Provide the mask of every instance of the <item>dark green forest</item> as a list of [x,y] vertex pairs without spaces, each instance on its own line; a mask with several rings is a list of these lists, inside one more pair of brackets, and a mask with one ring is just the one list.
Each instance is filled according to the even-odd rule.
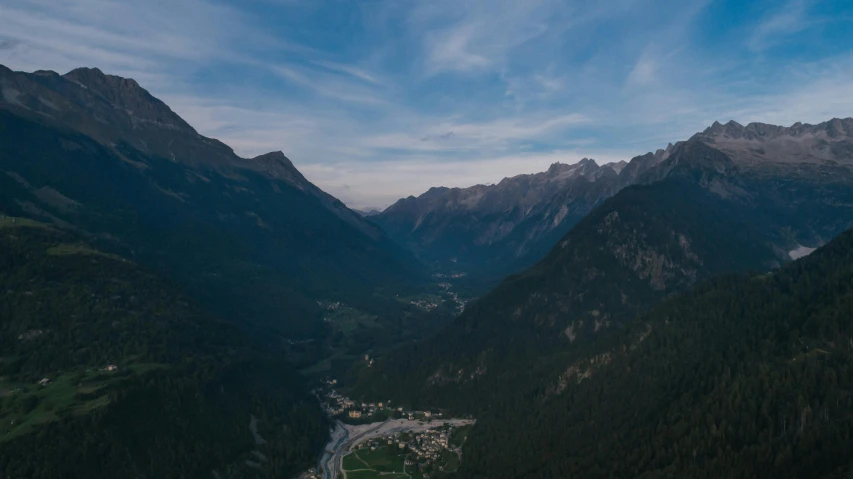
[[779,263],[768,240],[759,233],[763,225],[753,223],[733,206],[689,182],[670,180],[648,185],[631,186],[606,201],[577,224],[540,263],[521,274],[507,278],[497,289],[473,303],[433,340],[424,341],[391,354],[374,368],[354,371],[355,393],[369,397],[394,397],[420,408],[449,404],[463,413],[481,412],[497,390],[526,388],[538,373],[547,377],[579,351],[580,345],[599,342],[612,328],[647,310],[673,292],[688,288],[697,280],[732,270],[765,270]]
[[209,477],[214,470],[222,477],[282,477],[311,466],[328,433],[328,422],[296,372],[276,355],[256,348],[237,327],[207,314],[177,288],[123,258],[93,249],[76,235],[27,220],[3,216],[0,220],[0,423],[0,478],[130,477]]
[[853,232],[848,232],[813,254],[772,273],[719,276],[669,300],[597,341],[582,344],[549,379],[532,370],[526,388],[521,381],[509,382],[487,402],[466,445],[465,459],[457,476],[469,478],[638,477],[646,478],[787,477],[849,477],[853,472],[853,300]]
[[[393,243],[374,225],[376,239],[361,233],[321,204],[319,199],[287,182],[246,169],[225,173],[212,167],[191,166],[146,153],[122,142],[111,148],[70,128],[50,125],[0,109],[0,207],[6,214],[35,219],[63,229],[73,229],[97,248],[129,258],[178,284],[205,308],[245,328],[255,339],[286,346],[289,340],[318,339],[319,350],[311,351],[306,363],[328,354],[325,341],[332,333],[317,302],[337,300],[379,318],[397,340],[411,332],[397,321],[408,312],[395,297],[429,290],[427,274],[409,253]],[[433,332],[441,322],[425,328]]]
[[[0,478],[289,478],[315,464],[332,426],[307,383],[324,377],[352,399],[477,418],[464,447],[458,478],[852,478],[853,470],[853,231],[853,177],[846,163],[822,159],[828,152],[847,162],[850,142],[815,144],[811,157],[756,162],[752,151],[736,161],[709,139],[692,139],[627,165],[629,183],[612,179],[621,190],[601,191],[602,184],[577,184],[582,200],[563,226],[529,244],[523,231],[506,236],[505,243],[483,246],[473,218],[413,217],[439,227],[440,237],[409,237],[409,221],[384,223],[391,236],[309,182],[280,151],[244,160],[226,145],[200,134],[134,81],[83,68],[62,76],[52,72],[16,73],[0,65],[0,317]],[[827,244],[809,256],[792,263],[793,253]],[[459,300],[498,284],[476,302]],[[524,227],[554,219],[546,215],[529,217]],[[544,256],[523,272],[498,280]],[[515,257],[522,246],[531,248],[527,257]],[[818,134],[838,135],[837,125]],[[468,263],[456,253],[470,249]]]
[[825,181],[828,171],[807,171],[794,182],[741,172],[728,156],[701,143],[688,142],[644,179],[645,183],[625,188],[582,219],[538,265],[510,278],[472,305],[439,335],[380,358],[372,368],[356,367],[346,379],[358,398],[388,397],[416,409],[442,407],[447,413],[470,415],[479,420],[466,447],[460,477],[833,477],[850,473],[846,451],[852,450],[850,309],[853,268],[853,234],[848,233],[806,259],[777,269],[789,260],[782,246],[835,236],[851,226],[848,176],[838,174],[836,182]]

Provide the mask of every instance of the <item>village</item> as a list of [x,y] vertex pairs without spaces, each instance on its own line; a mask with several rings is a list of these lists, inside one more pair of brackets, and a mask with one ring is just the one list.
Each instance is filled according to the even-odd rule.
[[[404,467],[403,472],[412,475],[416,472],[421,473],[422,477],[434,477],[436,473],[453,472],[458,468],[462,456],[461,443],[453,444],[451,440],[457,428],[450,425],[446,425],[436,429],[430,429],[419,432],[396,432],[358,444],[354,453],[355,459],[363,462],[373,456],[379,452],[387,458],[395,456],[401,459]],[[347,459],[348,455],[344,460],[344,469],[351,467],[359,467],[359,463]],[[365,451],[363,459],[359,451]]]
[[[337,390],[337,380],[328,378],[323,381],[323,386],[313,390],[328,415],[349,431],[346,435],[350,440],[337,445],[344,447],[340,454],[336,467],[345,479],[350,473],[355,477],[411,477],[424,478],[441,477],[455,471],[461,462],[463,445],[473,421],[443,418],[443,412],[424,410],[409,410],[394,404],[389,400],[373,402],[362,402],[354,400]],[[330,470],[324,477],[335,477],[335,473]],[[315,469],[305,477],[312,477]],[[356,431],[373,431],[365,434]],[[370,357],[364,358],[370,365]]]
[[[428,411],[410,411],[400,407],[393,407],[390,400],[366,403],[356,401],[338,392],[335,388],[338,380],[326,378],[324,382],[325,387],[313,390],[314,394],[320,401],[328,415],[333,418],[349,424],[360,424],[385,420],[390,418],[397,419],[422,420],[429,420],[434,417],[440,418],[443,413]],[[365,361],[369,367],[373,365],[373,360],[366,354]]]

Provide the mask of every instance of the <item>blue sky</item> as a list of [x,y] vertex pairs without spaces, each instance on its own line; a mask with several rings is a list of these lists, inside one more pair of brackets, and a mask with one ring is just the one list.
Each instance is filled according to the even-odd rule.
[[400,197],[420,193],[432,186],[466,186],[546,169],[553,162],[573,163],[587,156],[602,162],[624,160],[689,136],[715,121],[764,122],[788,125],[797,121],[813,123],[853,114],[853,2],[838,0],[729,1],[725,0],[611,0],[607,1],[429,0],[312,1],[292,0],[152,0],[127,2],[107,0],[4,0],[0,6],[0,63],[17,70],[51,69],[63,73],[77,66],[97,66],[106,72],[133,77],[203,133],[223,140],[245,157],[280,149],[315,183],[354,207],[385,206]]

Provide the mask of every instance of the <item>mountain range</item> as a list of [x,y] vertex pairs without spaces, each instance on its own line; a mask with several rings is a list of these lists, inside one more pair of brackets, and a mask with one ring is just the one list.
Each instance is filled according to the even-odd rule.
[[[635,170],[633,182],[599,204],[571,228],[539,263],[504,280],[498,287],[473,303],[436,337],[381,359],[373,368],[357,370],[350,380],[361,397],[388,396],[416,408],[439,407],[479,417],[496,417],[520,427],[531,428],[538,407],[523,407],[525,401],[547,395],[577,363],[594,364],[613,340],[642,315],[674,293],[687,290],[707,279],[727,272],[772,271],[853,227],[853,157],[849,150],[853,120],[847,119],[788,129],[775,129],[753,124],[746,127],[716,125],[690,139],[660,151],[635,158],[620,172]],[[538,450],[560,455],[550,438],[527,435],[493,436],[486,442],[473,442],[471,451],[480,467],[513,449]],[[469,469],[464,477],[521,477],[510,469]],[[572,427],[571,414],[561,413],[549,418],[555,428]],[[766,154],[778,148],[789,153],[779,156]],[[641,475],[636,471],[617,475]],[[779,134],[757,134],[770,130]]]
[[[319,456],[331,425],[309,391],[312,381],[339,373],[337,387],[360,402],[386,401],[410,409],[476,417],[456,478],[645,477],[849,477],[853,442],[851,344],[853,308],[853,119],[835,119],[815,125],[714,124],[701,133],[626,161],[601,165],[590,159],[471,188],[434,188],[379,211],[354,211],[307,180],[281,151],[243,159],[221,142],[201,135],[135,81],[83,67],[62,75],[50,71],[14,72],[0,65],[0,421],[0,471],[11,477],[290,477],[306,469]],[[480,298],[463,304],[456,292]]]
[[[853,460],[847,452],[853,443],[853,416],[850,411],[853,388],[853,325],[850,318],[853,306],[853,233],[847,232],[810,255],[771,273],[724,275],[705,282],[687,292],[665,300],[648,312],[625,322],[619,331],[566,353],[562,368],[549,379],[530,374],[527,382],[507,383],[489,399],[489,410],[481,414],[466,449],[467,457],[456,477],[533,478],[570,477],[668,477],[841,478],[850,476]],[[516,396],[508,392],[517,386],[522,388]],[[530,380],[545,380],[533,387]]]
[[480,289],[496,279],[529,265],[541,258],[556,241],[597,204],[618,190],[619,174],[625,166],[624,162],[599,166],[594,160],[586,159],[574,165],[555,163],[546,172],[507,178],[494,185],[479,185],[467,188],[432,188],[421,196],[402,199],[371,218],[393,238],[412,249],[418,256],[439,271],[472,275],[475,282],[482,282]]
[[50,71],[14,72],[0,65],[0,211],[10,215],[31,217],[79,233],[99,248],[123,255],[175,279],[208,307],[263,336],[285,340],[321,337],[329,333],[318,302],[341,302],[370,313],[399,313],[395,294],[419,290],[427,277],[420,263],[376,226],[309,182],[280,151],[248,159],[238,157],[227,145],[199,134],[165,104],[151,95],[133,80],[105,74],[98,69],[80,68],[63,75]]
[[[545,256],[552,246],[592,209],[627,186],[649,182],[668,174],[664,168],[654,168],[668,158],[679,145],[670,144],[666,148],[621,162],[598,166],[594,160],[586,159],[571,165],[555,163],[547,172],[507,178],[495,185],[479,185],[468,188],[433,188],[419,196],[402,199],[371,219],[385,229],[391,237],[408,246],[420,257],[440,271],[466,274],[473,291],[481,291],[508,274],[521,271]],[[850,164],[851,152],[851,120],[836,120],[816,125],[796,124],[788,128],[756,123],[744,126],[731,121],[725,125],[717,123],[690,138],[711,146],[726,154],[743,174],[767,178],[776,177],[783,181],[790,177],[819,180],[821,175],[832,175],[835,168]],[[808,241],[818,244],[828,238],[816,232]],[[783,189],[779,188],[775,195],[784,195]],[[657,173],[647,174],[653,168]]]

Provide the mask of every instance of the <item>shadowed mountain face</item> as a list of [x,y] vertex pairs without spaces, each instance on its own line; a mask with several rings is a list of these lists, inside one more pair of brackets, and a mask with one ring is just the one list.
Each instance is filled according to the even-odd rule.
[[513,276],[471,306],[436,338],[397,354],[368,373],[360,385],[366,394],[386,394],[386,384],[419,406],[447,404],[472,413],[482,409],[491,395],[517,380],[519,391],[531,385],[531,374],[539,370],[546,376],[580,345],[591,343],[673,292],[687,288],[704,278],[731,271],[771,270],[790,260],[799,247],[817,247],[853,226],[853,168],[830,161],[816,162],[780,173],[775,167],[746,168],[737,160],[695,138],[675,146],[654,166],[637,174],[636,184],[625,188],[592,210],[565,235],[542,261],[519,275]]
[[[92,248],[80,236],[26,219],[0,216],[0,412],[0,469],[5,477],[69,478],[160,477],[291,477],[312,464],[326,440],[329,424],[303,380],[282,357],[259,350],[239,328],[204,311],[177,287],[125,258]],[[250,421],[255,421],[265,444],[254,441]]]
[[166,106],[132,80],[104,74],[96,69],[79,69],[62,76],[52,72],[20,73],[0,68],[0,212],[39,219],[81,233],[101,248],[121,253],[172,276],[217,311],[250,326],[278,332],[291,337],[323,334],[317,300],[343,301],[366,310],[385,310],[395,293],[421,282],[420,264],[376,227],[306,180],[282,153],[274,152],[251,159],[240,158],[225,144],[200,135]]
[[848,478],[853,462],[849,451],[853,443],[853,416],[850,411],[853,384],[853,288],[853,232],[847,232],[811,255],[770,274],[724,275],[665,301],[649,313],[627,322],[619,331],[598,342],[581,345],[566,357],[564,367],[549,377],[530,375],[526,379],[541,381],[534,387],[521,385],[524,394],[497,393],[489,401],[491,409],[480,418],[466,445],[466,460],[457,477],[524,478],[581,477],[665,477]]
[[[669,158],[680,145],[669,144],[667,148],[636,157],[630,161],[598,166],[593,160],[585,159],[574,165],[554,164],[547,172],[508,178],[496,185],[480,185],[468,188],[433,188],[421,196],[402,199],[372,219],[398,241],[408,246],[423,259],[444,272],[466,273],[473,291],[481,290],[506,274],[520,271],[545,256],[555,242],[596,206],[628,185],[655,181],[668,175],[668,168],[655,168]],[[804,187],[815,188],[815,193],[834,184],[843,184],[853,162],[853,119],[837,119],[816,125],[796,124],[788,128],[754,123],[745,127],[733,122],[723,125],[716,123],[691,139],[710,146],[726,155],[736,169],[741,182],[749,183],[753,195],[770,194],[774,197],[762,199],[767,208],[792,212],[790,201],[797,202],[796,193],[789,194],[792,188]],[[819,244],[831,238],[820,226],[812,225],[800,230],[804,241]],[[803,220],[810,220],[806,214],[794,215]],[[835,207],[830,200],[825,206]]]
[[[820,246],[853,226],[853,169],[840,155],[793,164],[767,159],[763,163],[711,147],[709,139],[696,138],[674,145],[667,154],[646,155],[649,167],[635,173],[635,182],[596,207],[559,240],[549,254],[532,268],[513,276],[474,303],[437,337],[378,360],[372,368],[354,371],[355,394],[365,398],[388,397],[417,409],[443,407],[480,418],[467,447],[461,477],[720,477],[721,471],[742,470],[744,476],[799,477],[784,466],[804,461],[817,465],[823,456],[796,452],[765,458],[767,451],[779,451],[778,443],[756,439],[755,414],[736,418],[739,444],[757,444],[755,448],[718,455],[728,442],[713,431],[735,418],[712,405],[721,398],[710,393],[721,384],[731,384],[729,374],[738,370],[742,387],[765,391],[761,372],[743,369],[766,353],[783,362],[791,359],[787,352],[811,341],[848,341],[848,323],[839,337],[831,312],[820,317],[829,322],[801,329],[812,313],[804,302],[785,303],[796,269],[784,269],[770,294],[736,290],[749,280],[719,284],[723,293],[709,292],[695,305],[684,299],[675,310],[655,316],[651,329],[636,319],[672,295],[712,276],[739,271],[773,271],[791,261],[803,248]],[[820,374],[781,367],[773,373],[779,407],[770,421],[789,421],[807,405],[821,403],[821,393],[797,403],[788,400],[800,383],[782,378],[798,376],[804,381],[817,381]],[[837,304],[819,291],[842,292],[847,279],[812,290],[825,275],[817,269],[797,284],[803,298],[827,299],[815,308],[833,309]],[[776,315],[790,311],[797,319],[775,330],[771,346],[750,335],[751,346],[735,347],[740,334],[766,333]],[[816,445],[828,437],[850,437],[849,413],[838,430],[814,429],[807,440]],[[820,259],[821,269],[836,262],[848,276],[850,238],[847,234],[841,253]],[[682,419],[705,431],[708,441],[691,441],[673,431]],[[841,461],[843,447],[828,452],[820,478],[849,463]],[[833,369],[846,383],[832,393],[849,398],[850,370],[841,360]],[[656,349],[631,353],[651,332]],[[659,409],[676,399],[683,402],[673,409]],[[608,371],[605,380],[594,380],[599,369]],[[785,437],[785,444],[797,444],[798,436]],[[773,303],[775,314],[766,314],[762,308]],[[693,414],[697,411],[707,412],[704,423]],[[815,330],[832,331],[816,340]],[[687,321],[674,328],[668,322]],[[756,472],[756,463],[769,466]],[[753,397],[760,404],[763,391]]]
[[542,257],[561,236],[596,205],[619,190],[620,174],[626,166],[624,162],[598,166],[594,160],[585,159],[574,165],[555,163],[546,172],[507,178],[495,185],[479,185],[468,188],[432,188],[421,196],[402,199],[371,219],[385,229],[391,236],[409,247],[424,260],[443,272],[462,273],[470,276],[466,281],[476,290],[480,290],[506,274],[517,271]]
[[853,118],[835,119],[815,125],[797,123],[789,127],[785,127],[760,123],[751,123],[744,127],[732,120],[724,125],[715,122],[711,127],[693,137],[710,145],[727,154],[743,167],[758,169],[777,168],[797,168],[806,165],[853,165]]

